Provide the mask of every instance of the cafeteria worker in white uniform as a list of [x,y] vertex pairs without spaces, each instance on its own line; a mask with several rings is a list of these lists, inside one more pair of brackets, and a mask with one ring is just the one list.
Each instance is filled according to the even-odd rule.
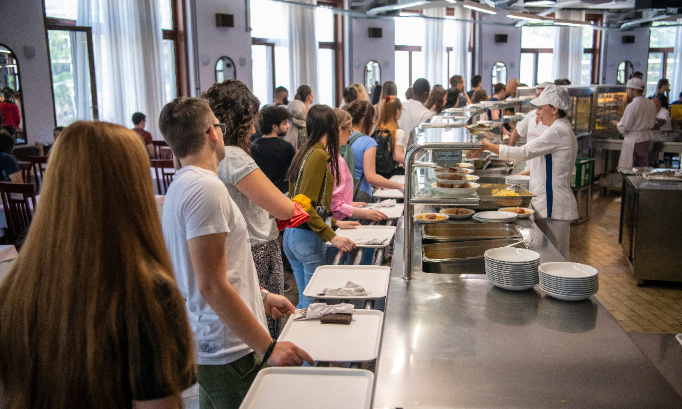
[[[537,108],[536,112],[540,120],[547,128],[540,135],[521,147],[515,147],[493,144],[482,140],[483,149],[499,155],[502,160],[520,161],[538,158],[530,162],[531,171],[530,190],[535,196],[531,202],[534,209],[536,223],[567,261],[570,261],[569,243],[570,239],[570,223],[578,217],[577,204],[570,186],[570,178],[575,165],[577,153],[577,140],[571,124],[565,117],[570,108],[571,102],[568,93],[564,88],[551,84],[546,87],[540,96],[530,101]],[[475,156],[481,151],[471,151],[469,157]]]
[[652,130],[656,123],[656,108],[653,102],[643,95],[646,85],[643,80],[636,78],[632,78],[626,84],[626,90],[631,102],[627,105],[620,121],[613,120],[612,124],[617,127],[624,138],[621,149],[618,166],[619,170],[623,170],[634,167],[644,167],[648,166],[648,154],[651,144]]

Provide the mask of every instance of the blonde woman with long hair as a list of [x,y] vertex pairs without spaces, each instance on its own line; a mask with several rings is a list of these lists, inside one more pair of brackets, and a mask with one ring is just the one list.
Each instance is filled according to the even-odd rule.
[[0,285],[0,381],[3,389],[2,408],[178,408],[182,406],[180,392],[195,382],[194,350],[183,299],[177,287],[163,237],[150,176],[148,155],[137,134],[120,126],[101,122],[76,122],[65,129],[52,149],[40,201],[24,245],[8,275]]
[[398,120],[402,113],[402,102],[395,96],[386,96],[381,102],[381,109],[375,132],[377,131],[387,133],[391,136],[393,157],[396,162],[404,167],[406,144],[407,146],[407,135],[398,125]]
[[367,91],[363,84],[358,83],[354,83],[349,87],[355,88],[357,92],[359,100],[370,101],[368,92]]

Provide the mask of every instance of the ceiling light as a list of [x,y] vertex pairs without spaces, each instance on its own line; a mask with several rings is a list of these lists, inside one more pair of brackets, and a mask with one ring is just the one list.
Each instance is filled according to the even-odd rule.
[[465,0],[463,6],[463,7],[481,12],[489,14],[497,14],[496,9],[492,7],[471,1],[467,0]]
[[556,25],[572,26],[577,27],[590,27],[591,25],[592,24],[586,22],[573,20],[555,19],[553,23]]
[[523,20],[532,21],[536,21],[541,22],[551,20],[537,15],[533,14],[514,12],[508,12],[506,16],[509,18]]

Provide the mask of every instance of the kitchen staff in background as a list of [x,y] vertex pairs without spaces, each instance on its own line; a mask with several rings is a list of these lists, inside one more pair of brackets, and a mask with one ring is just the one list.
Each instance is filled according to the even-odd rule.
[[531,162],[531,173],[530,190],[535,196],[531,202],[536,214],[535,222],[568,262],[570,259],[569,243],[570,239],[570,222],[578,217],[577,204],[570,187],[570,178],[574,167],[577,154],[577,141],[571,124],[566,118],[566,114],[570,109],[571,102],[567,90],[550,83],[538,97],[530,101],[537,108],[537,116],[547,128],[538,136],[521,147],[514,147],[489,143],[485,140],[481,141],[483,149],[469,152],[468,157],[475,157],[484,149],[499,155],[502,160],[522,161],[537,158],[538,160]]
[[644,167],[648,165],[648,152],[651,144],[652,130],[656,123],[656,108],[653,102],[643,96],[646,85],[643,80],[637,78],[633,78],[627,81],[626,87],[628,98],[633,100],[626,107],[623,115],[620,121],[613,120],[612,124],[617,127],[624,138],[619,159],[618,168],[623,169],[635,167]]
[[[533,109],[525,115],[523,119],[517,123],[515,128],[512,132],[507,146],[515,146],[516,142],[521,138],[526,138],[526,143],[530,142],[534,139],[542,134],[548,127],[542,123],[537,115],[537,110]],[[546,87],[553,83],[549,82],[544,82],[541,84],[537,85],[535,89],[536,93],[536,98],[539,97]]]

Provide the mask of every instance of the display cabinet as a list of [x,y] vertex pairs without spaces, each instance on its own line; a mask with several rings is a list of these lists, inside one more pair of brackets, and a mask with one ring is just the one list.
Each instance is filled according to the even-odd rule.
[[590,125],[591,121],[594,91],[594,87],[567,87],[572,104],[570,112],[567,112],[567,116],[570,122],[572,123],[575,135],[578,137],[589,135],[591,131]]
[[623,85],[613,85],[609,86],[599,86],[595,87],[594,96],[594,102],[592,105],[592,111],[591,128],[593,137],[597,138],[614,139],[620,138],[620,134],[618,130],[612,123],[613,120],[619,121],[623,114],[627,103],[627,98],[626,87]]

